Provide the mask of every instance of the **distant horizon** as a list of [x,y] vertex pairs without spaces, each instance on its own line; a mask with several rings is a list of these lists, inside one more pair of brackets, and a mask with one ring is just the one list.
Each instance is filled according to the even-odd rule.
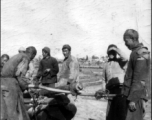
[[85,0],[71,1],[63,0],[59,2],[58,0],[51,0],[43,2],[38,0],[28,0],[24,1],[16,0],[15,1],[9,0],[2,0],[1,3],[1,54],[7,53],[11,56],[17,54],[19,48],[22,47],[35,46],[37,50],[37,56],[41,55],[42,48],[48,46],[51,50],[52,56],[60,58],[63,57],[61,49],[64,44],[69,44],[72,48],[72,55],[76,57],[83,57],[87,55],[90,56],[94,55],[99,56],[106,56],[106,53],[108,45],[113,44],[117,45],[124,53],[129,58],[130,52],[125,45],[123,39],[123,35],[126,29],[136,29],[139,33],[139,41],[143,43],[151,52],[151,0],[147,0],[145,1],[141,0],[135,1],[130,0],[126,1],[127,0],[114,1],[110,0],[106,1],[99,1]]

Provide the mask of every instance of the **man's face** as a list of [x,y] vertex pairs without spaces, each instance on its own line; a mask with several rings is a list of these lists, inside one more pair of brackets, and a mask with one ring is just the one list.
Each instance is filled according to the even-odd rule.
[[134,44],[133,40],[131,38],[127,37],[125,37],[124,41],[126,46],[127,46],[130,51],[133,47],[134,45]]
[[46,58],[48,55],[46,52],[42,51],[43,58]]
[[3,57],[1,60],[1,66],[3,67],[6,62],[8,61],[7,57]]
[[32,57],[31,58],[30,57],[31,61],[35,58],[36,54],[35,56],[34,54],[30,56]]
[[108,56],[110,60],[112,60],[116,58],[116,52],[113,50],[112,50],[108,52]]
[[70,54],[70,51],[67,49],[63,49],[63,51],[62,51],[65,58],[68,58]]

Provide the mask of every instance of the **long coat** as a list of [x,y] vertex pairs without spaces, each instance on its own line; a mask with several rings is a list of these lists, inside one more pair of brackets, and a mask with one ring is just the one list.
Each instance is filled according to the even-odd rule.
[[132,111],[128,109],[126,120],[143,120],[144,111],[145,111],[143,104],[143,102],[148,100],[148,88],[150,71],[149,70],[150,64],[150,59],[149,52],[147,48],[142,45],[144,44],[138,44],[138,45],[134,47],[130,56],[130,60],[129,61],[128,66],[125,77],[123,90],[123,94],[126,96],[128,103],[131,101],[136,103],[136,110],[134,111]]
[[29,117],[26,111],[23,100],[22,90],[24,90],[27,86],[27,81],[26,81],[22,79],[26,72],[28,67],[29,61],[30,61],[26,54],[21,53],[12,57],[4,66],[2,70],[1,77],[1,85],[5,87],[7,89],[4,92],[3,97],[4,101],[2,102],[6,104],[6,107],[8,120],[29,120]]

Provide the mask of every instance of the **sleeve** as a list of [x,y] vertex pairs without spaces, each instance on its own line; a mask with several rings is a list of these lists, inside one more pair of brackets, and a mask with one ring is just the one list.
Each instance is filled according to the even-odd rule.
[[71,61],[69,65],[70,72],[69,77],[69,78],[68,82],[71,83],[77,82],[76,81],[76,80],[78,76],[78,71],[79,67],[78,69],[77,64],[75,61]]
[[119,62],[120,60],[120,64],[122,68],[125,67],[128,61],[128,60],[125,54],[119,49],[117,49],[117,52],[120,57]]
[[54,59],[53,64],[53,69],[52,67],[51,72],[52,76],[57,75],[57,74],[59,71],[58,63],[56,59]]
[[18,64],[16,74],[17,79],[22,90],[23,91],[28,88],[28,84],[31,82],[26,78],[25,79],[25,75],[27,71],[29,63],[29,60],[25,58],[23,58],[21,62]]
[[101,80],[102,78],[102,82],[101,89],[104,90],[106,89],[107,78],[106,75],[106,64],[108,63],[105,63],[103,67],[103,72],[101,78],[102,76]]
[[[60,82],[55,83],[55,88],[67,89],[68,88],[69,90],[69,85],[67,85],[67,79],[63,78],[59,81]],[[67,88],[67,86],[68,86],[68,87]]]
[[34,67],[33,63],[30,63],[29,66],[29,68],[27,72],[26,73],[25,77],[27,78],[31,78],[34,72]]
[[16,74],[14,75],[19,76],[25,76],[25,75],[27,71],[29,66],[27,65],[29,65],[29,61],[25,58],[24,57],[20,63],[19,63],[17,67]]
[[149,55],[147,52],[146,54],[138,55],[137,59],[135,60],[135,64],[133,74],[133,78],[131,86],[130,91],[128,98],[128,100],[136,102],[137,101],[141,98],[146,99],[147,99],[147,97],[145,89],[146,86],[145,86],[147,82],[147,80],[149,77],[149,65],[147,63],[148,58],[149,60]]

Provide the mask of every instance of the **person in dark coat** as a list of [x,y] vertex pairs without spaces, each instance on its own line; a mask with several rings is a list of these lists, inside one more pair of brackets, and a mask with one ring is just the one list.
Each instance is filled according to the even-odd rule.
[[39,69],[37,75],[37,79],[40,79],[41,77],[41,81],[42,85],[49,86],[50,86],[54,87],[56,82],[57,82],[57,75],[59,71],[58,63],[56,59],[54,57],[50,56],[50,49],[48,47],[44,47],[42,50],[43,59],[40,61]]
[[[50,56],[50,48],[46,47],[45,46],[42,50],[43,59],[40,62],[38,72],[35,78],[35,81],[38,82],[39,80],[40,84],[41,84],[48,87],[55,87],[55,83],[57,82],[57,75],[59,71],[58,63],[56,59],[54,57]],[[41,90],[40,93],[42,95],[48,95],[47,92],[49,92],[45,90]]]
[[123,91],[122,92],[123,94],[126,98],[127,111],[126,120],[143,120],[145,113],[145,102],[148,101],[148,95],[149,91],[148,86],[150,82],[149,83],[150,67],[150,58],[148,48],[143,45],[142,43],[139,43],[139,39],[138,41],[139,36],[137,31],[132,29],[127,29],[124,34],[124,42],[128,49],[132,51],[130,55],[130,57],[124,81]]
[[[31,47],[33,46],[27,48],[25,53],[20,53],[10,58],[7,62],[7,64],[4,64],[1,74],[1,84],[3,87],[2,86],[3,102],[5,103],[6,111],[7,120],[30,120],[25,108],[25,106],[23,100],[23,94],[22,92],[28,88],[28,82],[26,78],[24,77],[28,68],[29,63],[35,56],[37,52],[35,48],[35,47]],[[4,105],[1,105],[1,110],[3,109]]]
[[[49,98],[45,100],[48,101],[46,106],[39,112],[37,116],[38,120],[71,120],[75,115],[77,111],[77,109],[75,105],[71,101],[68,97],[68,95],[64,94],[56,94],[53,98]],[[65,59],[62,67],[61,72],[62,73],[58,82],[56,83],[55,84],[55,88],[66,90],[70,90],[73,94],[74,95],[79,94],[78,92],[80,89],[80,84],[79,86],[78,81],[79,73],[78,75],[79,69],[78,61],[73,57],[71,57],[71,47],[68,45],[64,45],[62,49],[63,53],[65,57]],[[47,94],[48,97],[52,92],[48,91]],[[49,99],[51,100],[48,100]]]

